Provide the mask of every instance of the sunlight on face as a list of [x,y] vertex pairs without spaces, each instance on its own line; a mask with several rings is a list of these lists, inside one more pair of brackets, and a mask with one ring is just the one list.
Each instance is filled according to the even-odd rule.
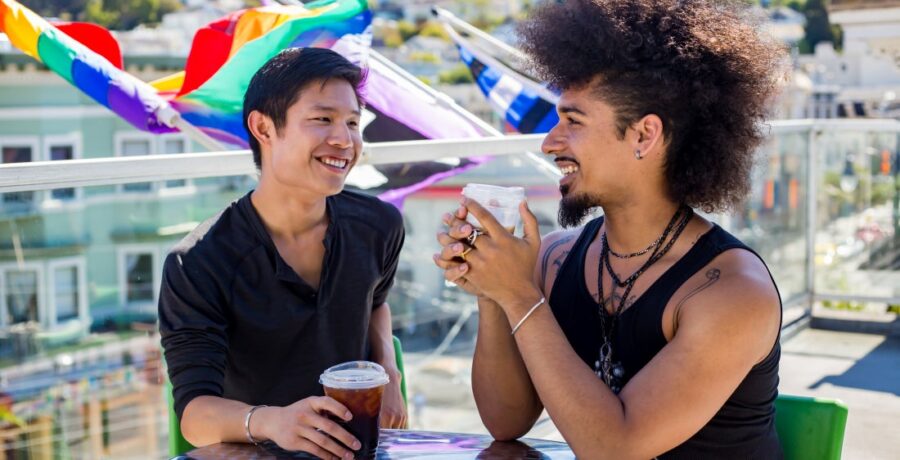
[[358,160],[362,145],[360,127],[360,107],[354,88],[344,80],[333,79],[325,82],[313,82],[301,89],[299,98],[287,111],[285,124],[271,140],[269,158],[264,158],[261,182],[269,177],[279,186],[293,191],[325,196],[337,194],[342,190],[348,173]]

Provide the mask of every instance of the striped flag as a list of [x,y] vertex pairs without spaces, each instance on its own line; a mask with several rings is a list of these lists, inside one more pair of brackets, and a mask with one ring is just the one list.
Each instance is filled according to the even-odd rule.
[[[121,70],[121,56],[114,38],[104,29],[91,25],[55,26],[14,0],[0,0],[0,32],[6,33],[14,46],[43,63],[73,85],[139,129],[156,133],[176,131],[158,115],[164,110],[175,113],[209,137],[240,148],[247,148],[247,134],[243,127],[242,114],[244,93],[254,73],[270,58],[285,48],[311,46],[331,48],[368,69],[364,95],[370,115],[362,134],[367,142],[427,139],[482,137],[483,131],[441,96],[383,58],[368,60],[369,48],[367,39],[372,16],[365,0],[320,0],[303,5],[274,5],[237,11],[209,24],[196,33],[185,70],[148,84]],[[380,194],[383,199],[399,206],[407,195],[485,162],[486,158],[467,158],[451,163],[434,161],[362,167],[348,178],[348,183]]]
[[520,133],[546,133],[559,121],[555,108],[557,97],[552,92],[512,70],[466,43],[458,41],[457,46],[462,60],[469,68],[478,86],[487,98],[494,111]]

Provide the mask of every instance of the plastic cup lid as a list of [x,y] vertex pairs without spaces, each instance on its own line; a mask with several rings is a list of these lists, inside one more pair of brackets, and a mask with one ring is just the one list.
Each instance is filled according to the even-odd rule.
[[333,366],[325,370],[321,375],[319,381],[322,384],[330,388],[345,389],[362,389],[378,387],[387,384],[390,380],[383,367],[376,363],[367,361],[352,361]]

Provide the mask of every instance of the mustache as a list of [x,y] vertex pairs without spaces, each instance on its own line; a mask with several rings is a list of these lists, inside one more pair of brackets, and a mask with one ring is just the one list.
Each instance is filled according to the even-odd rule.
[[560,156],[556,157],[555,157],[553,161],[557,163],[564,161],[575,163],[575,164],[580,165],[580,164],[577,160],[572,157]]

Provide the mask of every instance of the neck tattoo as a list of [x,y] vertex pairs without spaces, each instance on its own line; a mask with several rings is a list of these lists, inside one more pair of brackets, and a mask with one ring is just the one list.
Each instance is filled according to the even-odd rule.
[[[600,320],[602,339],[598,359],[595,363],[594,370],[598,377],[602,379],[616,395],[620,392],[624,383],[625,371],[620,359],[614,356],[612,344],[619,318],[627,303],[632,289],[637,279],[652,265],[659,260],[669,251],[693,216],[693,209],[684,205],[678,208],[660,237],[652,246],[653,250],[650,257],[643,265],[624,281],[620,279],[613,269],[610,263],[610,251],[605,230],[601,238],[601,252],[598,269],[598,283],[599,299],[598,312]],[[603,277],[604,267],[612,280],[612,294],[609,302],[614,312],[607,311],[604,300]],[[617,288],[625,288],[622,296],[615,296]],[[620,301],[617,307],[615,300]]]

